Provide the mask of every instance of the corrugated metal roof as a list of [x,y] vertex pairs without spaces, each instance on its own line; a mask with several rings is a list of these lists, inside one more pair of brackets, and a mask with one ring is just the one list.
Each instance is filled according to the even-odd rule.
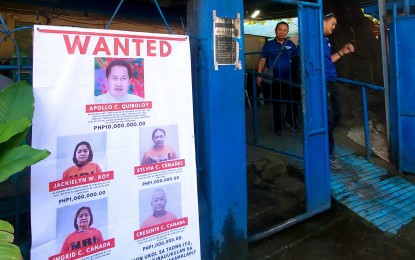
[[291,19],[273,20],[268,20],[263,22],[251,23],[248,22],[244,23],[244,33],[247,34],[266,37],[275,37],[275,28],[278,22],[283,21],[287,22],[289,25],[289,32],[288,36],[290,37],[297,33],[298,31],[298,22],[297,18],[289,18]]

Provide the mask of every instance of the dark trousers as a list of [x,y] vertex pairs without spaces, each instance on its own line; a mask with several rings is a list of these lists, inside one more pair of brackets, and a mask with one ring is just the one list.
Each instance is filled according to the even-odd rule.
[[334,130],[337,126],[340,120],[341,114],[340,106],[339,103],[339,99],[340,93],[338,89],[338,85],[334,82],[326,82],[327,92],[327,100],[328,116],[328,120],[329,142],[329,149],[330,155],[333,155],[334,147],[334,143],[333,132]]
[[[271,93],[273,113],[273,121],[274,131],[278,131],[283,129],[285,122],[289,123],[290,125],[297,126],[298,107],[298,103],[301,99],[301,89],[297,87],[292,86],[288,84],[278,82],[274,82],[271,89],[270,88]],[[284,105],[286,112],[284,116]],[[294,101],[294,103],[290,102]]]

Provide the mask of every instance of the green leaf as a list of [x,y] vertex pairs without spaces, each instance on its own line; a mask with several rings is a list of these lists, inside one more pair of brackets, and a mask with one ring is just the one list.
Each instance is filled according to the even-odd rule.
[[0,92],[0,124],[4,124],[9,121],[16,120],[20,120],[21,118],[25,118],[32,119],[34,110],[34,100],[33,91],[31,87],[27,82],[23,81],[19,81],[9,86]]
[[12,243],[14,239],[14,229],[12,225],[8,222],[6,221],[0,220],[0,259],[14,260],[19,260],[23,259],[21,253],[20,248]]
[[11,138],[5,142],[1,143],[0,144],[0,154],[3,152],[8,150],[14,147],[20,146],[27,143],[27,141],[26,139],[28,135],[27,134],[29,130],[29,128],[24,131],[15,135]]
[[11,148],[10,150],[6,151],[0,155],[0,182],[7,180],[10,176],[16,173],[21,171],[28,166],[35,164],[39,161],[44,159],[49,156],[50,152],[46,150],[38,150],[31,147],[27,145],[23,145],[23,146]]
[[5,231],[10,233],[14,233],[14,228],[9,222],[2,220],[0,220],[0,231]]
[[11,233],[4,231],[0,231],[0,241],[3,242],[7,242],[12,243],[14,239],[14,235]]
[[22,257],[20,249],[15,245],[11,243],[5,242],[0,242],[0,253],[1,259],[14,260],[18,260],[22,259]]
[[23,118],[10,120],[2,124],[0,124],[0,143],[2,143],[8,140],[17,134],[23,132],[31,126],[31,122],[28,118],[22,117]]

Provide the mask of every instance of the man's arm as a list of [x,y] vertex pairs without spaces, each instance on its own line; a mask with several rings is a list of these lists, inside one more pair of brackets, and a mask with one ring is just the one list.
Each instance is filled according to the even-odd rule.
[[350,43],[346,43],[341,49],[335,53],[331,55],[332,62],[334,63],[340,59],[342,57],[347,54],[352,53],[356,50],[355,49],[354,46]]
[[298,47],[299,43],[299,37],[298,33],[293,36],[288,38],[288,40],[290,40],[292,42]]
[[[265,67],[265,64],[267,59],[265,58],[260,58],[257,68],[257,72],[259,73],[263,73],[262,72]],[[258,75],[256,79],[256,83],[258,87],[260,86],[262,79],[260,75]]]

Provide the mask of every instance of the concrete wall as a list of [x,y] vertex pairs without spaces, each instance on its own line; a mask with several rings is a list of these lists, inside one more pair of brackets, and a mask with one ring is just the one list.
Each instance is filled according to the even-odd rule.
[[[245,53],[254,52],[260,52],[266,40],[265,37],[258,36],[252,35],[245,35],[244,41],[245,47]],[[253,54],[251,55],[246,55],[245,57],[246,69],[252,69],[257,67],[259,58],[261,56],[258,54]]]

